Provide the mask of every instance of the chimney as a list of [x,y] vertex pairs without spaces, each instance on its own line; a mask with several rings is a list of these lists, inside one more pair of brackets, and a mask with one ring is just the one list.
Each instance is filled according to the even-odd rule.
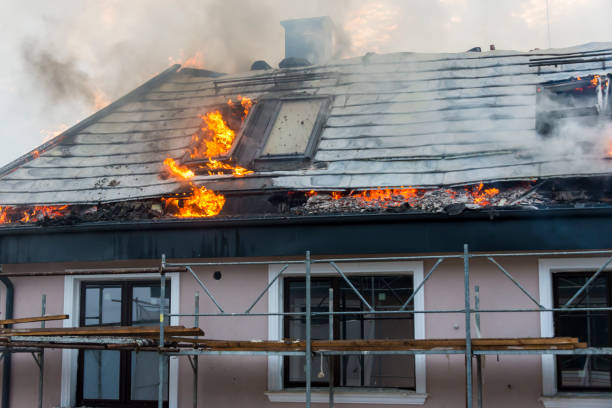
[[333,57],[334,53],[334,27],[333,22],[329,16],[320,17],[288,20],[282,21],[281,24],[285,30],[285,58],[305,59],[314,64],[325,63]]

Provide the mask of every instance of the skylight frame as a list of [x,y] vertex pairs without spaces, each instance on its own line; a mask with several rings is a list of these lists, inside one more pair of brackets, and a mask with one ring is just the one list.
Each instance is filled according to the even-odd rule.
[[[256,152],[254,160],[260,162],[290,161],[311,160],[315,153],[320,140],[324,124],[326,123],[329,112],[329,108],[332,101],[330,96],[324,95],[291,95],[265,101],[268,103],[275,103],[272,119],[267,124],[258,151]],[[297,101],[321,101],[318,112],[308,138],[308,142],[303,153],[291,154],[286,154],[264,155],[263,152],[270,138],[272,130],[278,119],[282,107],[284,103]]]

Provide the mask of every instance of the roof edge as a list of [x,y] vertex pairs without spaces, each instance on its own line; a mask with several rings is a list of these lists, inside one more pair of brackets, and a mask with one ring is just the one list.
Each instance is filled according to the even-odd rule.
[[88,222],[79,224],[51,226],[29,225],[3,226],[0,230],[0,238],[4,236],[75,233],[80,232],[146,231],[161,230],[183,230],[192,229],[201,230],[220,229],[240,227],[266,227],[300,225],[328,225],[339,224],[343,225],[369,223],[381,224],[402,222],[433,223],[452,221],[463,222],[482,220],[490,222],[499,221],[509,221],[523,219],[547,219],[552,222],[561,218],[600,217],[612,219],[612,205],[601,207],[573,208],[521,209],[495,209],[491,208],[475,211],[466,211],[457,215],[450,215],[443,213],[427,213],[418,211],[401,213],[351,214],[336,214],[289,216],[284,215],[252,216],[233,218],[195,218],[183,219],[179,218],[155,220],[109,221]]
[[179,70],[182,65],[176,64],[163,71],[128,93],[74,125],[47,142],[29,151],[11,162],[0,168],[0,179],[20,166],[37,158],[39,154],[54,147],[64,140],[75,135],[83,129],[101,119],[119,107],[137,97],[168,77]]

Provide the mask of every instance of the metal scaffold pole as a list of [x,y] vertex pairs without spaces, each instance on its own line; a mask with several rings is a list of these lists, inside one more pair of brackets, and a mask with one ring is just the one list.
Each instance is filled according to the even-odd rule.
[[[193,377],[193,408],[197,408],[198,396],[198,356],[194,354],[193,359],[192,366],[194,374]],[[195,313],[194,322],[195,326],[193,327],[199,328],[199,291],[196,290],[195,295]]]
[[466,379],[466,408],[472,408],[473,403],[472,398],[472,352],[471,335],[470,290],[469,259],[469,253],[468,244],[464,244],[464,252],[463,256],[464,264],[464,284],[465,316],[465,357]]
[[311,260],[310,251],[306,251],[305,274],[306,281],[305,286],[306,313],[305,317],[306,323],[306,333],[305,356],[305,378],[306,382],[305,399],[305,404],[306,408],[311,408],[311,394],[312,364],[311,341]]
[[[333,355],[328,355],[328,359],[329,393],[329,408],[334,408],[334,360]],[[334,309],[334,294],[333,288],[329,288],[329,307],[328,309],[330,314],[328,320],[328,324],[329,340],[333,340],[334,338],[333,321],[334,323],[333,313]],[[320,356],[323,358],[323,355]]]
[[158,408],[163,408],[164,375],[164,360],[165,356],[161,350],[164,346],[164,318],[165,310],[164,312],[165,290],[165,281],[166,277],[165,274],[166,260],[165,255],[162,255],[162,260],[160,272],[160,286],[159,309],[159,320],[160,328],[159,347],[160,349],[159,354],[158,375],[159,373],[158,394]]
[[[38,408],[42,408],[43,404],[43,400],[44,368],[44,348],[40,350],[38,359],[39,373],[38,399]],[[46,294],[42,294],[41,309],[41,316],[45,316],[46,312]],[[45,321],[41,321],[41,328],[45,328]]]
[[[483,404],[483,382],[482,363],[482,359],[485,357],[481,355],[476,355],[477,367],[477,374],[476,372],[477,380],[477,404],[478,408],[482,408]],[[475,293],[474,297],[475,305],[475,318],[476,334],[477,338],[481,338],[480,313],[479,314],[480,304],[480,289],[477,284],[474,289]]]

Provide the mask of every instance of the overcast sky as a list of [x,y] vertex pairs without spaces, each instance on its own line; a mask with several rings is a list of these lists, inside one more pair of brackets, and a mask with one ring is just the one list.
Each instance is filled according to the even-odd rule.
[[[175,62],[180,63],[192,57],[205,68],[226,72],[247,70],[253,60],[264,59],[276,67],[284,52],[284,32],[278,21],[286,19],[328,15],[347,32],[350,42],[345,51],[346,56],[361,55],[369,51],[381,53],[405,51],[430,52],[460,52],[476,46],[486,48],[493,43],[500,49],[528,50],[548,47],[545,0],[154,0],[0,0],[0,54],[4,56],[0,69],[0,136],[2,143],[0,166],[39,145],[53,132],[75,124],[92,113],[100,106],[121,96]],[[612,11],[612,0],[550,0],[551,44],[556,48],[598,41],[612,41],[612,25],[608,22]]]

